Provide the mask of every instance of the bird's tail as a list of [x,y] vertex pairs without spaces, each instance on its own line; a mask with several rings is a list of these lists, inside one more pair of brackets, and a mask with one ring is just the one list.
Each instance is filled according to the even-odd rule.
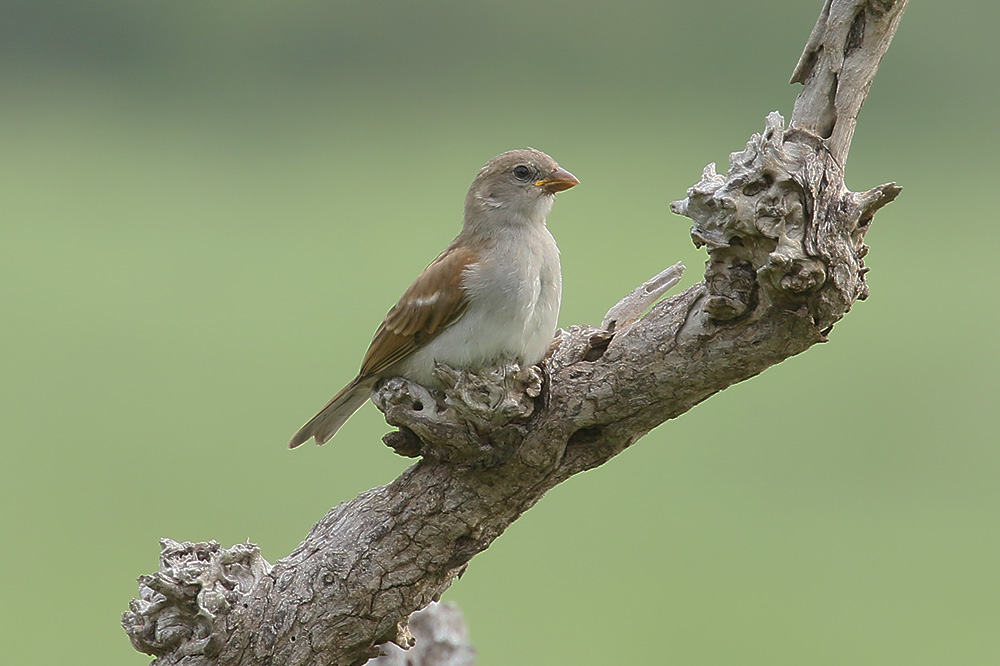
[[326,406],[321,410],[293,436],[289,443],[289,448],[295,448],[311,438],[315,439],[317,445],[327,442],[368,399],[375,380],[355,378],[328,402]]

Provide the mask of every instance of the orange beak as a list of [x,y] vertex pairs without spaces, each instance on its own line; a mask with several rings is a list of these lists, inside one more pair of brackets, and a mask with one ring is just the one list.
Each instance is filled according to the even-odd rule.
[[553,194],[573,187],[580,182],[574,175],[561,167],[558,167],[541,179],[535,182],[535,186],[543,188],[547,193]]

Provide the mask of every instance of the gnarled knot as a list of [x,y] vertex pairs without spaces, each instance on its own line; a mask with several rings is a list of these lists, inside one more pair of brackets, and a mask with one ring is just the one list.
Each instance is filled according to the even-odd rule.
[[706,284],[709,294],[704,306],[711,319],[719,321],[733,320],[747,315],[762,303],[778,303],[799,306],[829,283],[824,251],[815,243],[816,201],[819,194],[841,196],[842,172],[827,154],[822,140],[798,129],[785,130],[783,118],[775,112],[768,115],[764,132],[752,136],[744,151],[730,155],[730,168],[724,177],[716,173],[714,163],[707,166],[700,181],[687,191],[687,199],[671,203],[672,211],[690,217],[694,222],[691,232],[695,245],[707,247],[711,256],[706,269]]
[[706,287],[709,293],[704,305],[705,312],[715,321],[729,321],[737,319],[749,313],[758,302],[758,285],[754,269],[750,262],[733,253],[719,249],[707,263],[705,273]]
[[252,590],[271,567],[261,555],[257,546],[248,542],[224,549],[215,541],[195,543],[161,539],[160,571],[152,575],[139,577],[139,598],[130,602],[129,611],[123,614],[122,623],[135,649],[154,656],[162,656],[172,652],[177,656],[200,655],[212,656],[217,653],[224,639],[224,616],[237,601]]
[[435,377],[442,388],[433,390],[399,377],[382,380],[372,390],[372,401],[385,415],[387,423],[401,429],[385,436],[383,441],[401,455],[409,457],[427,457],[453,464],[477,468],[488,468],[502,464],[513,454],[524,435],[520,426],[533,415],[543,387],[543,372],[537,365],[523,368],[515,361],[505,360],[493,366],[475,370],[460,370],[438,363],[435,368]]
[[826,270],[824,264],[819,260],[802,256],[789,256],[784,253],[777,251],[772,254],[770,263],[759,271],[759,275],[762,281],[766,281],[774,293],[782,293],[789,296],[804,294],[816,291],[826,283]]

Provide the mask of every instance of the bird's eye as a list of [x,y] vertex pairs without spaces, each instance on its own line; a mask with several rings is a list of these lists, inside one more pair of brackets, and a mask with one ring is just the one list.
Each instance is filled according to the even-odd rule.
[[521,181],[526,182],[530,180],[532,176],[532,170],[528,166],[524,165],[518,165],[514,167],[512,172],[515,178]]

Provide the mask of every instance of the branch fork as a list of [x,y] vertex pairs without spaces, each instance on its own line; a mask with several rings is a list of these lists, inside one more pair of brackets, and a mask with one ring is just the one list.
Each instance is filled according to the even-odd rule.
[[773,307],[807,313],[821,330],[828,330],[855,302],[868,296],[863,259],[868,250],[863,241],[874,213],[897,196],[901,188],[890,183],[856,195],[845,188],[843,171],[822,139],[803,129],[786,129],[780,113],[770,113],[763,132],[752,136],[744,151],[730,155],[731,166],[725,177],[716,173],[714,164],[707,165],[699,182],[688,190],[686,199],[673,202],[670,209],[695,221],[690,233],[696,246],[708,248],[709,257],[704,278],[708,293],[703,309],[714,323],[733,322],[757,312],[766,314]]

